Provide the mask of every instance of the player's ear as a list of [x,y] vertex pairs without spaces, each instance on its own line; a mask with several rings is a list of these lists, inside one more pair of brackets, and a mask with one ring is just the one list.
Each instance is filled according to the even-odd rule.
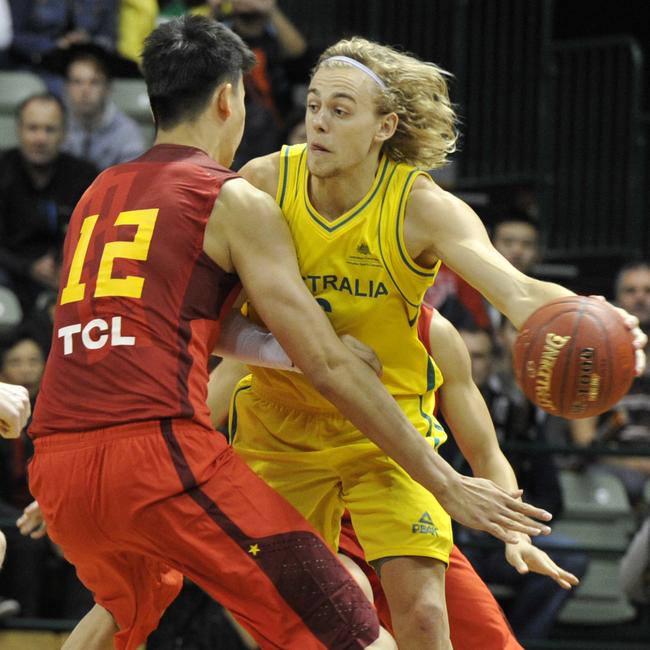
[[213,105],[221,119],[226,120],[232,113],[232,105],[233,89],[232,84],[228,82],[219,85],[215,90],[213,97]]
[[378,131],[377,129],[376,138],[380,141],[385,141],[391,138],[395,132],[399,121],[399,117],[394,111],[385,115],[381,116]]

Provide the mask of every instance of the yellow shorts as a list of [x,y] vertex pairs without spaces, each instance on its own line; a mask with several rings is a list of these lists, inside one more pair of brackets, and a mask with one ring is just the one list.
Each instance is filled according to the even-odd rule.
[[[327,543],[337,550],[342,512],[348,508],[357,535],[369,561],[392,556],[415,556],[436,558],[447,564],[453,543],[450,518],[431,493],[410,477],[405,471],[341,416],[298,410],[256,394],[248,376],[240,382],[233,396],[230,412],[231,439],[236,450],[258,475],[287,499],[320,531]],[[419,417],[419,397],[401,401],[400,405],[408,416]]]

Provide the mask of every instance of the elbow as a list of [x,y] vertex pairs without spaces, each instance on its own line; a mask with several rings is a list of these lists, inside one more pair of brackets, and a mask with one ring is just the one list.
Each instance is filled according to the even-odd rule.
[[335,401],[341,390],[343,384],[342,375],[344,376],[346,371],[346,364],[344,359],[340,359],[334,356],[321,355],[309,357],[308,362],[301,367],[302,372],[314,387],[317,390],[326,398],[331,401]]
[[336,385],[337,387],[336,373],[331,366],[325,363],[321,364],[311,364],[309,369],[302,369],[303,373],[318,392],[331,401],[337,394]]

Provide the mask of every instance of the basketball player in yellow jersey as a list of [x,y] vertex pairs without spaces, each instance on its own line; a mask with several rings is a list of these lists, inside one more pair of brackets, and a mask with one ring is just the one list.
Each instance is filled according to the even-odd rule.
[[[477,215],[463,202],[437,186],[423,170],[441,166],[456,146],[455,118],[443,73],[437,67],[357,37],[332,46],[320,57],[309,87],[306,117],[307,143],[248,163],[240,173],[251,182],[277,199],[292,232],[304,281],[326,312],[338,333],[350,333],[375,349],[384,367],[383,381],[419,432],[436,448],[445,435],[428,415],[432,409],[432,391],[440,376],[417,340],[415,325],[422,296],[434,278],[441,259],[478,289],[519,328],[531,311],[549,301],[572,293],[558,285],[536,281],[515,270],[493,247]],[[234,399],[234,445],[258,473],[283,494],[336,546],[341,511],[347,506],[366,555],[378,570],[389,602],[398,644],[404,649],[450,649],[444,597],[444,571],[452,542],[449,519],[435,499],[342,417],[299,376],[285,372],[254,369],[252,384],[239,386]],[[645,342],[635,320],[627,315],[639,349]]]

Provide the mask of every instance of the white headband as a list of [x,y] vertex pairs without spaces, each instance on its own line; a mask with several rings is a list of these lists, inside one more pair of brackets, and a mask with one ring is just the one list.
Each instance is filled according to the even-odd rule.
[[341,55],[337,55],[327,59],[322,63],[326,63],[330,61],[338,61],[346,63],[355,67],[369,76],[382,90],[386,90],[386,86],[382,79],[371,69],[359,61],[349,57]]

